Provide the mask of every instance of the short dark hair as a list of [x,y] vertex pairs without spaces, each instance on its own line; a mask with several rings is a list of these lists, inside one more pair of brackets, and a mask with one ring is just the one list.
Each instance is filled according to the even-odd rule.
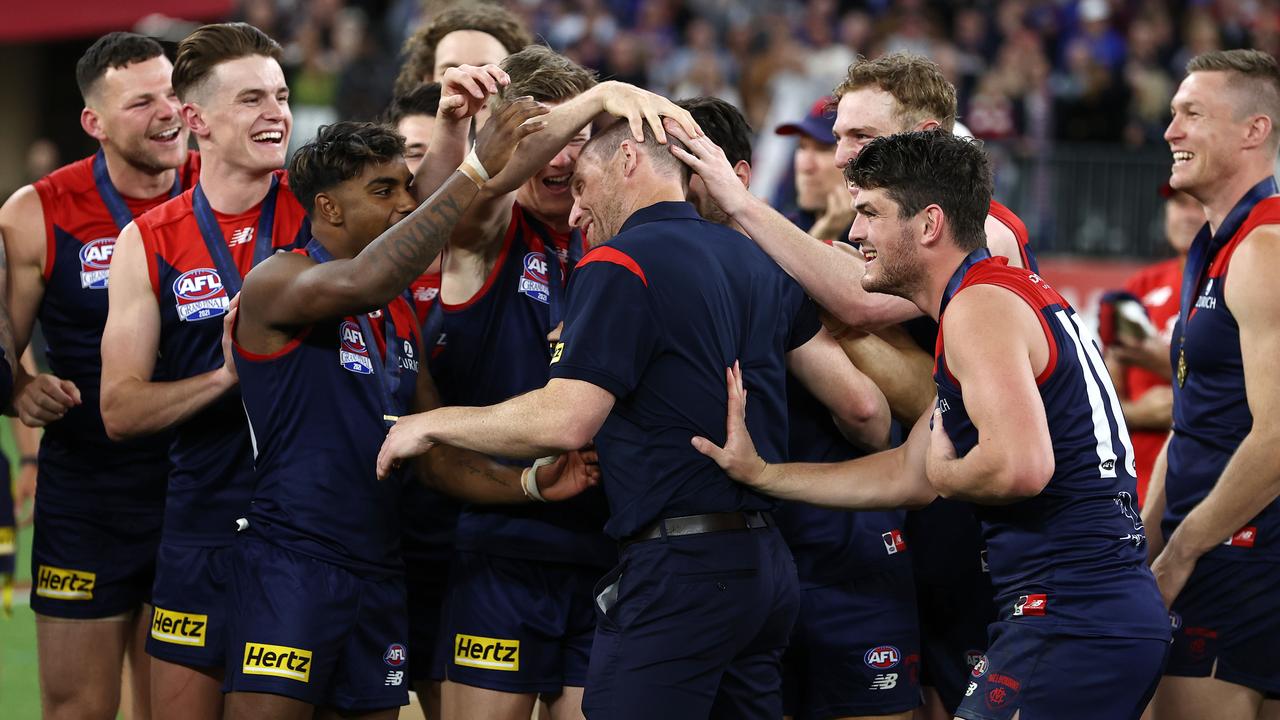
[[530,45],[504,59],[500,66],[510,76],[510,84],[499,89],[496,99],[501,103],[513,98],[528,96],[539,102],[561,102],[575,97],[597,85],[596,73],[543,45]]
[[[658,142],[649,124],[644,122],[644,142],[638,145],[654,162],[655,167],[668,171],[678,172],[686,189],[690,175],[690,169],[686,164],[671,153],[669,146],[673,145],[683,148],[684,144],[667,132],[667,145]],[[634,139],[629,122],[623,118],[612,123],[591,137],[583,147],[579,157],[594,159],[601,158],[616,151],[625,140]]]
[[731,165],[735,165],[740,161],[750,163],[752,159],[752,128],[740,110],[729,102],[716,97],[700,96],[677,101],[676,105],[688,111],[710,140],[720,147],[725,153]]
[[929,204],[939,204],[951,226],[955,244],[968,252],[986,245],[985,223],[989,210],[993,187],[991,168],[980,141],[959,137],[941,129],[898,134],[877,138],[865,146],[854,162],[846,165],[845,179],[862,189],[882,189],[899,205],[901,218],[913,217]]
[[393,129],[384,125],[368,122],[341,121],[320,128],[315,138],[298,149],[290,161],[288,169],[290,188],[309,215],[314,212],[315,196],[359,175],[369,165],[389,162],[405,153],[405,140]]
[[420,85],[406,94],[396,96],[385,113],[385,122],[394,127],[405,117],[417,115],[423,115],[434,117],[437,113],[441,97],[441,84],[436,82]]
[[76,78],[80,93],[86,101],[98,82],[109,69],[125,67],[134,63],[146,61],[164,54],[164,49],[155,39],[129,32],[113,32],[105,35],[94,42],[78,60],[76,66]]
[[180,42],[172,76],[174,90],[181,100],[186,101],[191,91],[206,80],[218,64],[244,57],[259,55],[272,58],[279,62],[282,56],[281,46],[262,31],[247,23],[236,22],[206,25],[198,28]]
[[394,87],[396,94],[405,94],[434,73],[436,48],[441,40],[450,33],[465,30],[482,32],[493,37],[511,54],[534,42],[533,38],[517,16],[497,4],[488,2],[479,2],[442,11],[418,30],[406,41],[403,51],[405,59]]

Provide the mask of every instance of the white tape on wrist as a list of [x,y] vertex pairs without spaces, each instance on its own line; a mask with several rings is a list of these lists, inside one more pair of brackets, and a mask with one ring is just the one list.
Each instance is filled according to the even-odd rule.
[[556,462],[560,456],[549,456],[535,460],[533,465],[523,471],[521,479],[523,491],[528,498],[541,502],[547,502],[546,498],[542,495],[538,486],[536,474],[539,468]]
[[474,144],[469,153],[464,160],[463,164],[469,166],[481,178],[482,182],[488,182],[491,177],[479,159]]

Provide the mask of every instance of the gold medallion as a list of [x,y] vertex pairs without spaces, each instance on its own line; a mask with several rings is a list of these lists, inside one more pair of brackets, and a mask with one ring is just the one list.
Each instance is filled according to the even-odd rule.
[[1180,388],[1184,386],[1187,374],[1187,367],[1184,348],[1180,348],[1179,351],[1177,363],[1177,381]]

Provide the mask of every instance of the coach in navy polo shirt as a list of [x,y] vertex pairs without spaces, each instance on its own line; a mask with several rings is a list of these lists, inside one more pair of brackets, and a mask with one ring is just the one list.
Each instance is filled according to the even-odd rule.
[[739,359],[751,395],[746,420],[762,457],[777,463],[785,457],[787,438],[785,379],[787,354],[800,352],[819,330],[816,308],[797,285],[755,245],[728,228],[703,220],[686,201],[687,176],[684,167],[651,134],[638,143],[623,123],[598,134],[582,151],[571,187],[576,201],[571,219],[594,246],[572,276],[563,339],[552,356],[551,379],[545,387],[488,408],[446,408],[402,419],[391,431],[379,459],[380,473],[438,441],[506,457],[536,457],[596,442],[611,516],[604,530],[623,544],[620,564],[597,585],[598,622],[583,711],[591,718],[778,718],[781,714],[779,660],[798,609],[795,566],[768,513],[772,501],[733,481],[689,443],[692,436],[725,439],[726,369]]

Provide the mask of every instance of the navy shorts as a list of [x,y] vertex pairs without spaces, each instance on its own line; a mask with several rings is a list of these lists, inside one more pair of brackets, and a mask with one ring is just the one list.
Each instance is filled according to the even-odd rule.
[[410,679],[415,683],[426,680],[441,681],[445,678],[445,665],[449,643],[441,641],[441,626],[451,564],[450,553],[445,553],[443,557],[421,556],[413,558],[405,557],[408,606],[408,629],[409,645],[413,653],[413,661],[410,665]]
[[1273,563],[1223,560],[1203,556],[1198,562],[1184,589],[1173,603],[1174,639],[1166,674],[1175,676],[1198,677],[1212,676],[1227,682],[1249,687],[1272,696],[1280,692],[1280,621],[1277,600],[1280,596],[1280,567]]
[[151,656],[168,662],[202,668],[221,668],[225,665],[226,637],[228,618],[227,598],[232,552],[232,547],[197,547],[161,543],[156,558],[156,574],[153,596],[154,609],[146,650]]
[[594,567],[508,558],[467,551],[458,551],[451,571],[442,643],[447,643],[446,676],[452,682],[510,693],[560,693],[564,687],[584,687],[595,626],[592,588],[603,571]]
[[337,565],[281,548],[255,537],[239,536],[236,540],[230,587],[231,618],[226,662],[225,691],[275,694],[347,712],[368,712],[407,705],[409,684],[405,585],[401,577],[367,578]]
[[823,720],[831,718],[896,714],[920,706],[920,642],[913,575],[909,568],[863,576],[846,583],[802,589],[800,610],[783,663],[784,713],[799,720]]
[[1156,690],[1170,644],[1165,640],[1106,637],[1067,636],[1039,628],[1030,623],[1001,621],[992,625],[990,648],[971,671],[963,700],[955,715],[970,720],[1010,720],[1018,710],[1027,720],[1138,720]]
[[781,662],[800,604],[795,565],[785,543],[775,527],[663,538],[635,543],[622,550],[620,564],[599,581],[596,593],[598,624],[583,705],[585,716],[594,720],[673,720],[719,718],[775,720],[782,714]]
[[974,573],[963,580],[947,584],[917,584],[917,594],[922,655],[921,684],[935,688],[946,710],[953,713],[963,698],[969,682],[969,672],[987,649],[989,625],[997,619],[993,588],[987,573]]
[[32,557],[33,584],[30,601],[32,611],[45,616],[74,619],[99,619],[134,612],[151,599],[163,513],[159,506],[152,512],[65,508],[42,501],[37,490]]

